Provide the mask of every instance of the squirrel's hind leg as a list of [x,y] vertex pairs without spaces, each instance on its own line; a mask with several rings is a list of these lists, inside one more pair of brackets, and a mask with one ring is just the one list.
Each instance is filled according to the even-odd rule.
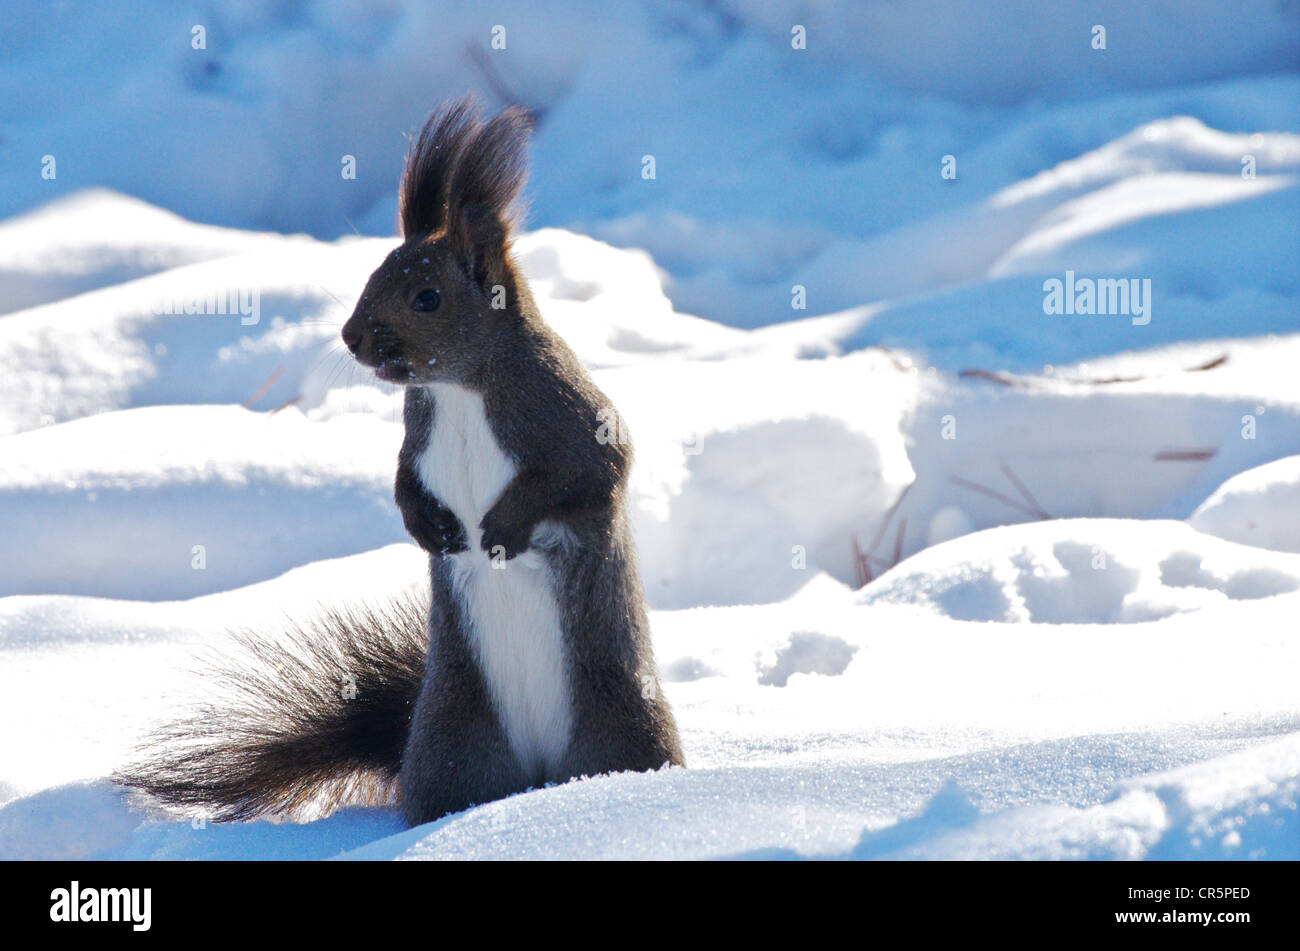
[[490,695],[467,638],[451,578],[451,566],[447,559],[433,559],[433,607],[430,619],[430,649],[424,680],[413,711],[399,778],[403,813],[410,826],[432,821],[444,815],[521,792],[531,785],[509,744],[492,704]]

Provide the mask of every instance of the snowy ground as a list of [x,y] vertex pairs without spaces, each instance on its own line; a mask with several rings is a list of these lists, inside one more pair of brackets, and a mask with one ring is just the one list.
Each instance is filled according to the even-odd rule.
[[[1189,4],[1182,23],[1110,9],[1112,74],[1082,81],[1091,13],[1079,13],[1084,46],[1054,73],[1060,20],[1011,3],[1020,26],[985,24],[996,54],[1038,78],[1019,87],[977,59],[960,34],[933,36],[932,63],[903,61],[894,46],[918,25],[889,5],[817,5],[816,70],[773,58],[788,52],[786,12],[709,17],[686,3],[660,18],[601,12],[621,43],[566,59],[581,40],[570,24],[514,30],[523,55],[509,63],[547,109],[537,144],[533,223],[516,250],[543,308],[623,412],[637,443],[633,512],[661,668],[682,729],[689,769],[594,778],[521,795],[406,831],[393,811],[351,809],[311,823],[210,824],[152,812],[103,781],[149,725],[201,689],[183,671],[230,626],[271,626],[342,598],[382,599],[421,582],[423,564],[390,500],[401,396],[352,365],[336,342],[338,325],[393,238],[353,236],[340,217],[385,234],[401,140],[368,144],[375,167],[345,196],[334,182],[286,179],[298,122],[275,79],[292,76],[309,103],[330,87],[314,43],[355,64],[359,82],[312,141],[330,156],[348,151],[349,110],[375,105],[375,126],[409,128],[428,102],[384,96],[375,48],[409,64],[420,4],[362,31],[327,3],[334,23],[248,23],[253,7],[231,6],[221,70],[190,68],[187,24],[167,81],[158,60],[113,56],[77,75],[92,86],[81,113],[53,107],[30,81],[4,117],[6,141],[61,155],[57,182],[28,181],[3,152],[0,247],[0,858],[943,857],[1300,858],[1300,241],[1300,84],[1295,9],[1249,4],[1228,20]],[[1044,314],[1044,280],[1080,277],[1150,279],[1149,317]],[[218,167],[188,161],[198,135],[249,125],[278,137],[247,142],[243,187],[222,192]],[[32,17],[21,50],[0,41],[0,75],[60,56],[51,20]],[[630,48],[657,64],[620,93],[654,109],[629,112],[609,89]],[[127,132],[172,127],[143,168]],[[184,314],[195,297],[233,302],[235,315]],[[846,21],[873,38],[869,68],[844,36]],[[163,115],[143,118],[128,103],[156,85]],[[420,74],[430,102],[459,88],[450,76]],[[461,9],[443,30],[456,45],[479,26]],[[658,153],[660,179],[639,178],[644,152]],[[807,288],[807,310],[790,310],[792,284]],[[139,14],[150,36],[176,19]],[[946,153],[957,156],[958,180],[938,176]]]

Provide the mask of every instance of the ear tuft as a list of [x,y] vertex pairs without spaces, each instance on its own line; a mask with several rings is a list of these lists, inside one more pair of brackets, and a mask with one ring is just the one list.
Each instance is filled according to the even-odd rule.
[[500,283],[514,289],[508,253],[512,232],[522,216],[519,200],[526,176],[527,143],[535,123],[534,115],[522,107],[510,107],[487,122],[480,120],[475,100],[467,96],[444,106],[431,116],[409,149],[399,195],[400,219],[405,240],[445,231],[451,248],[460,257],[471,277],[484,289]]
[[448,243],[464,263],[468,274],[485,291],[499,284],[513,297],[515,281],[508,255],[513,230],[522,217],[519,199],[526,176],[527,145],[534,123],[533,116],[525,109],[513,106],[477,128],[465,140],[451,189],[447,226]]
[[510,107],[476,129],[465,142],[451,192],[451,220],[461,217],[486,217],[499,224],[502,241],[507,242],[521,215],[518,200],[526,178],[527,145],[534,125],[533,114],[520,107]]
[[527,144],[535,122],[533,114],[521,107],[510,107],[487,122],[480,120],[476,101],[466,96],[441,108],[430,117],[408,153],[399,196],[402,231],[407,240],[445,230],[450,247],[464,263],[468,274],[484,289],[500,283],[514,290],[508,253],[512,233],[522,216],[519,199],[526,177]]
[[399,216],[404,239],[428,235],[444,228],[447,223],[448,207],[455,169],[465,145],[481,126],[474,101],[467,97],[445,105],[430,115],[418,137],[412,140],[407,156],[399,192]]

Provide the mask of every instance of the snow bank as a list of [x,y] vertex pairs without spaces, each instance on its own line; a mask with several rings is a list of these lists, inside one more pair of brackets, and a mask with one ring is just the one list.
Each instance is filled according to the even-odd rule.
[[[1300,403],[1283,398],[1300,345],[1298,337],[1178,345],[991,382],[923,371],[913,357],[872,348],[818,360],[801,359],[824,334],[812,320],[746,334],[673,311],[649,258],[550,228],[523,236],[517,250],[547,317],[585,359],[625,420],[639,453],[632,485],[633,515],[651,604],[664,608],[782,600],[820,570],[850,584],[865,563],[869,576],[952,535],[1039,517],[1185,517],[1231,474],[1300,450]],[[391,242],[347,240],[334,244],[267,236],[258,251],[234,251],[12,314],[0,321],[1,407],[0,495],[21,528],[4,544],[18,566],[0,579],[0,591],[161,598],[190,596],[272,577],[302,560],[360,552],[405,538],[389,501],[401,393],[368,377],[343,354],[336,333],[347,301]],[[259,318],[157,312],[159,301],[199,291],[230,300],[255,289]],[[80,206],[108,218],[133,204],[102,194],[41,214],[71,216]],[[204,258],[206,236],[181,231],[174,239],[182,257]],[[202,571],[190,568],[197,545],[213,556]],[[147,232],[118,246],[144,248],[153,240]],[[255,554],[229,554],[251,537]]]
[[0,580],[0,594],[58,593],[140,599],[179,598],[242,586],[321,558],[356,553],[408,540],[392,499],[392,464],[401,441],[400,425],[378,425],[352,414],[313,424],[294,408],[277,415],[258,414],[236,406],[167,406],[108,413],[2,439],[5,462],[0,475],[0,499],[10,531],[0,543],[5,561],[12,566]]

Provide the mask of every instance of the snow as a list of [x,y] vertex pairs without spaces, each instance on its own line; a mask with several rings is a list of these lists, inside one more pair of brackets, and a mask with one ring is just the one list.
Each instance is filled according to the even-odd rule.
[[[208,50],[190,49],[192,14],[159,2],[105,14],[19,3],[0,42],[5,147],[0,158],[0,642],[0,858],[1300,858],[1300,643],[1300,392],[1293,381],[1300,356],[1300,23],[1276,3],[1135,8],[1128,4],[1003,4],[973,12],[827,1],[757,7],[591,5],[586,15],[537,12],[535,5],[395,4],[362,17],[344,1],[273,9],[240,2],[207,17]],[[534,154],[529,227],[515,248],[544,314],[585,361],[636,439],[630,506],[661,671],[690,768],[589,778],[492,802],[408,831],[392,808],[349,808],[314,821],[218,824],[154,809],[105,781],[152,724],[211,687],[189,671],[235,627],[270,631],[341,599],[379,602],[427,582],[390,498],[402,396],[350,361],[336,335],[370,271],[391,247],[402,138],[434,101],[488,81],[467,51],[504,22],[511,52],[494,68],[543,112]],[[1044,313],[1045,281],[1149,279],[1149,318]],[[1108,50],[1088,48],[1091,24],[1107,24]],[[808,27],[808,50],[790,49],[791,23]],[[58,157],[57,179],[35,172],[44,153]],[[339,177],[341,155],[357,156],[358,178]]]
[[1265,598],[1300,590],[1300,559],[1199,535],[1182,522],[1105,519],[1059,519],[1030,525],[1010,526],[967,535],[928,549],[905,561],[864,591],[863,603],[916,605],[947,618],[1019,624],[1122,624],[1156,620],[1181,611],[1194,611],[1226,602]]
[[1286,552],[1300,552],[1300,522],[1291,516],[1300,508],[1300,456],[1291,456],[1239,473],[1228,480],[1196,509],[1188,519],[1189,523],[1200,531],[1233,541]]

